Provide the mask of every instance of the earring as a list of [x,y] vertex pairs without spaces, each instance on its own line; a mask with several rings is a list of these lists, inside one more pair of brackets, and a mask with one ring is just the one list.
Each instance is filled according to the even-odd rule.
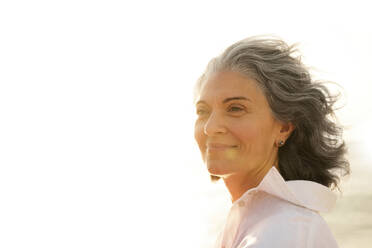
[[279,147],[283,146],[284,145],[284,141],[282,140],[280,140],[277,145]]

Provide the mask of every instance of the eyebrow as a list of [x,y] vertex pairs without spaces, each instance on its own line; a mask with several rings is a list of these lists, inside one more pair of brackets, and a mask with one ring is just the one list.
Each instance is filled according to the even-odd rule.
[[[242,96],[239,96],[235,97],[230,97],[223,100],[223,103],[226,103],[233,100],[244,100],[252,102],[250,99]],[[200,104],[201,103],[207,104],[206,103],[206,102],[202,100],[201,100],[197,102],[196,105]]]
[[250,99],[242,96],[236,96],[238,97],[233,97],[227,98],[223,100],[223,103],[226,103],[233,100],[242,100],[251,101]]

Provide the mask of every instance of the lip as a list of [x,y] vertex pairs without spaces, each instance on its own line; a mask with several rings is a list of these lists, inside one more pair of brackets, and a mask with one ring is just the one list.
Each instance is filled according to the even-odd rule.
[[237,148],[239,147],[235,145],[231,145],[220,143],[208,143],[206,146],[208,151],[216,151],[229,149],[233,148]]

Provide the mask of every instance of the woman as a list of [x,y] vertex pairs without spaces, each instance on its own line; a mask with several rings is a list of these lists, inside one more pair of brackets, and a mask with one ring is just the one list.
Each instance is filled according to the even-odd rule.
[[335,98],[331,97],[325,86],[319,82],[314,82],[299,58],[293,56],[296,50],[279,39],[267,37],[254,37],[238,42],[227,48],[223,54],[211,60],[197,84],[196,91],[196,110],[198,116],[195,125],[195,138],[213,181],[222,178],[230,194],[233,203],[224,228],[216,244],[218,248],[278,247],[327,248],[338,247],[327,225],[318,212],[330,210],[336,199],[330,188],[337,187],[339,177],[335,171],[349,173],[349,164],[345,157],[346,148],[341,136],[343,131],[329,117],[334,115],[332,108]]

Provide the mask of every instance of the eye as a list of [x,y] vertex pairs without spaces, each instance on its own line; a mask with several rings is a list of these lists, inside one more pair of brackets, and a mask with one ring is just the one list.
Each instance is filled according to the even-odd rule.
[[207,112],[205,109],[200,108],[196,110],[196,114],[200,116],[200,115],[204,115],[208,113]]
[[229,106],[228,111],[229,112],[240,112],[245,110],[245,108],[240,106],[235,106],[237,105],[233,106]]

